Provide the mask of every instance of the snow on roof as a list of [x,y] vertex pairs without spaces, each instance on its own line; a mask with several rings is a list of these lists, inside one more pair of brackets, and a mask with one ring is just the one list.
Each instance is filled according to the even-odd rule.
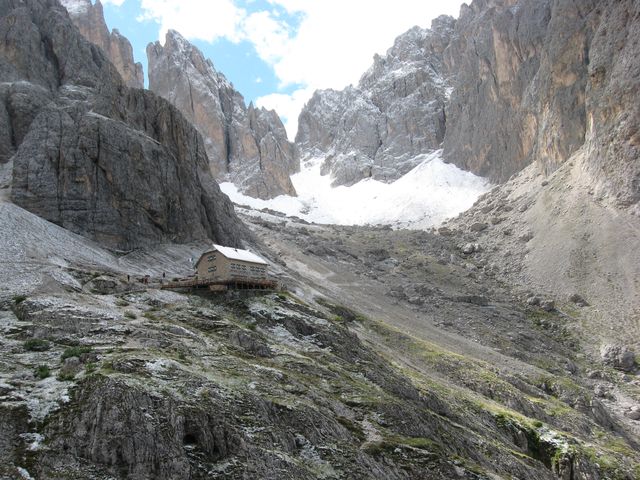
[[213,246],[215,250],[216,250],[226,257],[230,259],[262,264],[264,265],[268,265],[268,262],[267,262],[255,254],[251,252],[246,250],[238,249],[231,247],[227,247],[219,245],[214,244]]

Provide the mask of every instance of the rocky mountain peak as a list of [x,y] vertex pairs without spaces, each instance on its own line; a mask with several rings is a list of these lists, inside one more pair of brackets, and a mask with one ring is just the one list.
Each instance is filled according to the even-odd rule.
[[[391,66],[398,62],[423,62],[426,55],[434,55],[434,59],[443,53],[449,42],[449,38],[453,32],[456,20],[450,16],[443,15],[433,20],[430,29],[426,29],[416,26],[396,38],[392,47],[382,56],[376,54],[374,57],[374,63],[370,71],[385,65]],[[361,78],[360,82],[362,86],[363,81]],[[363,78],[367,77],[366,73]]]
[[169,29],[165,35],[165,41],[164,48],[166,48],[170,51],[193,52],[197,50],[182,35],[177,31],[173,29]]
[[90,0],[60,0],[67,10],[72,20],[85,38],[102,49],[118,71],[127,85],[136,88],[144,88],[143,64],[134,62],[133,52],[130,42],[115,29],[110,33],[104,19],[103,6],[99,0],[92,4]]
[[245,194],[260,198],[272,198],[281,194],[296,195],[289,176],[298,170],[298,163],[294,155],[293,145],[288,141],[284,127],[277,113],[245,106],[244,99],[223,74],[218,72],[211,61],[205,58],[201,51],[176,31],[171,30],[166,33],[165,46],[156,41],[147,47],[149,62],[149,88],[168,100],[181,110],[200,132],[204,138],[211,171],[218,181],[231,181]]
[[299,116],[299,132],[296,139],[303,160],[316,156],[326,156],[322,171],[332,176],[334,185],[349,185],[369,176],[382,181],[396,180],[417,165],[417,156],[439,149],[444,138],[445,115],[444,110],[447,93],[447,83],[440,72],[444,53],[455,23],[453,18],[444,16],[434,20],[432,30],[415,27],[399,37],[384,56],[376,55],[372,66],[362,77],[357,87],[350,86],[341,91],[330,90],[316,91]]

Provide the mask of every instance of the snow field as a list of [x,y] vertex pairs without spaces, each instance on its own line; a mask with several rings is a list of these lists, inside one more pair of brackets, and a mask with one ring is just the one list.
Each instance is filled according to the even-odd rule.
[[331,177],[319,175],[322,158],[311,159],[302,167],[301,172],[291,177],[299,197],[279,196],[270,200],[262,200],[242,195],[232,183],[221,183],[221,188],[234,203],[258,209],[267,208],[314,223],[345,225],[390,225],[395,228],[424,229],[434,226],[470,208],[479,196],[486,192],[491,186],[485,179],[459,169],[453,165],[444,163],[440,151],[420,156],[421,162],[412,170],[396,181],[388,184],[372,179],[365,179],[352,186],[331,187]]

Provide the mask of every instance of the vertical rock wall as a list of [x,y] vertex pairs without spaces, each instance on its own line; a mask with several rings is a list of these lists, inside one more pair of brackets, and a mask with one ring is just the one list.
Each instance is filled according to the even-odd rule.
[[230,181],[236,184],[244,194],[265,199],[283,194],[296,195],[289,176],[300,168],[295,158],[293,145],[288,141],[283,124],[275,112],[256,108],[252,105],[246,106],[243,97],[223,75],[215,70],[213,63],[176,31],[168,31],[164,47],[158,42],[147,46],[149,62],[149,88],[172,103],[190,120],[203,136],[213,175],[219,181]]

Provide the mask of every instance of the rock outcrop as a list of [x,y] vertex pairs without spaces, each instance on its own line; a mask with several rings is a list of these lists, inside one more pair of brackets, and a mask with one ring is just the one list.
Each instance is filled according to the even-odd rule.
[[103,8],[100,0],[96,0],[95,4],[91,4],[91,0],[61,0],[62,5],[67,9],[72,20],[85,38],[102,49],[120,74],[125,82],[129,87],[144,88],[144,77],[142,64],[134,61],[132,46],[126,37],[122,36],[116,28],[110,33],[104,19]]
[[[221,302],[213,298],[180,295],[151,290],[114,297],[126,310],[110,295],[36,295],[13,304],[14,312],[0,311],[2,323],[22,333],[0,336],[0,358],[5,366],[0,373],[0,392],[6,400],[0,404],[0,478],[55,478],[177,479],[301,479],[336,478],[363,479],[536,478],[547,480],[571,477],[555,475],[552,469],[574,472],[574,478],[629,478],[639,459],[632,439],[616,435],[598,423],[582,398],[591,391],[577,383],[580,378],[526,371],[516,375],[413,337],[324,299],[325,313],[290,296],[275,293]],[[412,376],[376,352],[388,342],[383,351],[399,350],[402,359],[412,351]],[[528,326],[519,342],[536,343],[550,339]],[[553,359],[560,346],[551,340],[537,353]],[[514,340],[498,330],[491,335],[507,346]],[[372,338],[366,345],[356,334],[364,328]],[[513,305],[504,304],[505,313],[513,316]],[[601,431],[601,438],[592,438],[594,429]],[[478,305],[468,307],[483,315]],[[145,313],[136,320],[132,311]]]
[[335,185],[349,185],[369,176],[382,181],[394,181],[416,165],[415,157],[439,149],[444,138],[445,128],[445,104],[448,93],[447,83],[442,75],[443,54],[453,30],[454,19],[443,16],[434,20],[431,30],[416,27],[399,37],[384,57],[376,56],[373,65],[362,77],[357,87],[351,86],[342,91],[329,90],[317,91],[300,114],[296,142],[303,160],[324,155],[323,173],[331,173]]
[[84,39],[57,0],[1,0],[0,5],[0,76],[2,80],[0,118],[5,127],[0,134],[2,161],[13,160],[12,199],[14,203],[48,220],[113,248],[130,249],[164,241],[184,242],[209,238],[221,243],[239,245],[246,231],[235,215],[231,204],[210,175],[203,141],[198,133],[177,109],[151,92],[127,87],[114,67],[99,48]]
[[635,366],[635,354],[627,346],[606,344],[602,346],[600,350],[601,357],[603,364],[611,366],[622,371],[629,372],[633,370]]
[[247,107],[242,96],[222,74],[216,71],[212,62],[177,32],[168,31],[164,47],[158,41],[147,47],[149,62],[149,88],[175,105],[195,126],[204,138],[212,173],[218,181],[230,181],[237,185],[240,191],[250,196],[266,199],[283,194],[296,195],[289,176],[300,168],[294,154],[293,145],[288,141],[283,124],[275,112],[257,108],[251,104]]

